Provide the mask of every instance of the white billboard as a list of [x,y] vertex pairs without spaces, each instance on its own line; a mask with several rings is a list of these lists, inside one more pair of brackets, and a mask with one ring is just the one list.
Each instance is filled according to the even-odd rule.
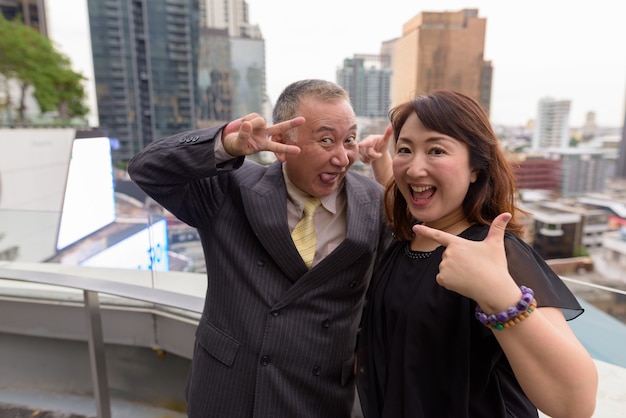
[[114,179],[112,166],[110,142],[107,137],[93,137],[89,138],[80,138],[74,140],[64,196],[59,232],[56,246],[58,250],[65,248],[115,221],[116,217],[116,212],[114,188]]
[[58,250],[68,246],[115,221],[116,212],[110,142],[107,137],[76,138],[76,129],[61,128],[57,129],[0,129],[0,260],[34,262],[43,262],[54,256]]
[[69,167],[72,146],[76,133],[74,129],[0,129],[0,260],[19,261],[40,261],[54,255],[58,228],[60,220],[67,174]]

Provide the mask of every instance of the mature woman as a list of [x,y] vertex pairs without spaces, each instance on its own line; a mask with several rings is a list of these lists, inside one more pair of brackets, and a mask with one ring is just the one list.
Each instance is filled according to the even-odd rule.
[[504,157],[486,114],[476,101],[458,92],[443,89],[396,106],[390,113],[392,129],[367,151],[361,153],[372,158],[380,157],[386,141],[393,133],[395,149],[390,171],[388,154],[374,161],[375,173],[394,173],[386,189],[386,213],[396,238],[374,276],[368,295],[359,342],[357,382],[365,418],[436,417],[538,417],[537,408],[552,417],[590,417],[595,409],[597,374],[593,361],[566,323],[583,312],[574,296],[537,253],[521,239],[522,230],[515,201],[514,176]]

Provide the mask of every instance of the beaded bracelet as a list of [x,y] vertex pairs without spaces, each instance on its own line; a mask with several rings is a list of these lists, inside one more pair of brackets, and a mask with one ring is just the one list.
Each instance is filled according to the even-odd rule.
[[485,314],[480,307],[476,304],[475,313],[476,318],[486,327],[497,330],[502,330],[511,327],[527,318],[537,307],[537,303],[534,297],[534,293],[532,289],[525,286],[520,286],[520,290],[522,291],[522,296],[515,306],[508,307],[508,309],[497,314]]

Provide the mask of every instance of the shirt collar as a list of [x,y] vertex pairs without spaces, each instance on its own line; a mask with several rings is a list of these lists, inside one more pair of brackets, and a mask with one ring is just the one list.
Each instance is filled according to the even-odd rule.
[[[283,176],[285,183],[288,197],[295,206],[301,210],[305,207],[303,206],[310,196],[293,184],[286,174],[285,165],[282,163]],[[325,209],[333,214],[337,214],[337,198],[343,189],[345,183],[342,181],[341,185],[334,191],[330,195],[320,198],[321,204]]]

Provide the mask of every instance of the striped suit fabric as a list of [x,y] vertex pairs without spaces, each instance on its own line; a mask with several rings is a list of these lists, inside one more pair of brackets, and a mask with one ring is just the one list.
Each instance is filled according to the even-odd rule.
[[130,161],[129,170],[132,179],[149,195],[181,220],[198,229],[203,245],[208,280],[204,311],[199,322],[187,391],[189,417],[349,418],[354,396],[354,352],[364,296],[375,264],[390,237],[382,216],[382,188],[370,179],[349,172],[345,178],[346,208],[346,238],[332,253],[309,270],[302,260],[291,238],[287,222],[286,191],[280,162],[265,166],[244,158],[225,164],[215,164],[214,143],[221,126],[177,135],[152,143]]

